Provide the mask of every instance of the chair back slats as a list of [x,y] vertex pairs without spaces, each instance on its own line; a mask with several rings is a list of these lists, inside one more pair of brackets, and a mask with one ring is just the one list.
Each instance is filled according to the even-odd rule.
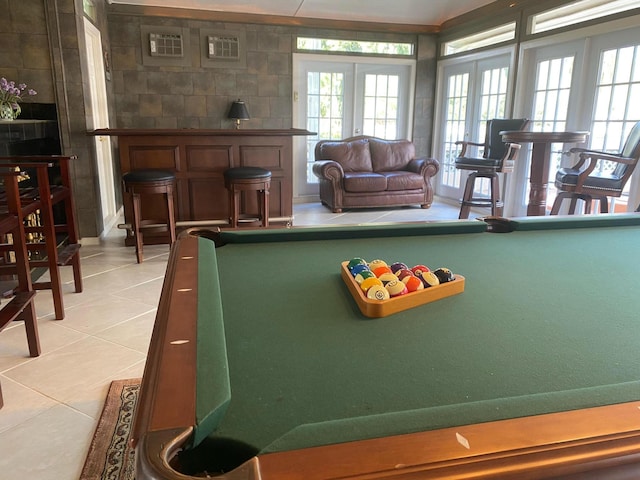
[[[75,289],[78,293],[82,291],[82,280],[79,251],[79,235],[74,206],[69,164],[76,156],[48,155],[0,157],[0,168],[19,168],[28,171],[30,178],[20,184],[19,195],[21,206],[19,214],[21,221],[25,222],[39,210],[39,221],[25,227],[27,234],[25,241],[27,250],[41,252],[43,258],[32,257],[30,267],[46,266],[49,271],[50,281],[34,281],[33,286],[36,290],[49,288],[52,292],[56,320],[65,317],[61,277],[58,266],[72,266]],[[0,194],[0,207],[6,206],[11,195],[5,188]],[[64,219],[53,215],[54,206],[64,208]],[[66,236],[65,247],[59,252],[62,238]],[[5,266],[0,268],[3,272],[7,270]]]

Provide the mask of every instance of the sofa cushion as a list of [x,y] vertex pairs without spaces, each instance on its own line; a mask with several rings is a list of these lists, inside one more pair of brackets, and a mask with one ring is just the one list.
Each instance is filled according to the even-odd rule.
[[408,172],[399,171],[397,172],[384,172],[383,174],[387,179],[387,191],[396,191],[411,190],[415,189],[420,190],[424,188],[424,178],[419,174]]
[[321,158],[325,160],[332,160],[340,164],[345,172],[369,172],[373,171],[369,146],[369,141],[365,139],[350,142],[337,141],[335,142],[326,142],[322,144],[320,150]]
[[379,192],[385,191],[387,187],[387,180],[385,176],[374,173],[361,172],[361,173],[345,172],[343,181],[345,191],[354,193]]
[[374,172],[378,172],[402,170],[415,156],[415,146],[410,140],[383,140],[372,138],[369,141],[371,153],[371,159]]

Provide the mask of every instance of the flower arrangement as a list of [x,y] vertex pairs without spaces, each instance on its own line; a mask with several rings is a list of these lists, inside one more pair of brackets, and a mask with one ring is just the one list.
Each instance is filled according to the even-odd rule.
[[19,104],[22,100],[24,95],[37,95],[36,91],[32,89],[27,89],[27,85],[23,84],[16,85],[14,81],[8,81],[3,76],[0,80],[0,119],[12,120],[18,117],[21,112],[21,108]]

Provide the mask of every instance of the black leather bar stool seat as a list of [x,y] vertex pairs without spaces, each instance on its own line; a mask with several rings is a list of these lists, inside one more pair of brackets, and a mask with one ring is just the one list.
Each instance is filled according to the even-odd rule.
[[257,167],[234,167],[226,170],[224,174],[225,182],[225,186],[229,192],[230,210],[230,226],[234,228],[238,228],[240,217],[240,199],[242,191],[256,191],[258,195],[258,200],[259,218],[263,227],[267,227],[269,223],[269,192],[271,176],[271,171]]
[[[165,223],[170,236],[170,244],[174,243],[176,239],[176,230],[173,195],[174,195],[176,181],[174,173],[161,170],[146,169],[132,171],[124,174],[123,177],[124,188],[125,192],[131,195],[132,205],[132,230],[135,238],[137,262],[140,263],[143,261],[143,235],[142,230],[145,226],[156,225],[159,223]],[[161,220],[153,219],[147,219],[143,220],[141,214],[141,195],[152,195],[155,194],[160,194],[164,195],[166,199],[167,215],[166,219]]]

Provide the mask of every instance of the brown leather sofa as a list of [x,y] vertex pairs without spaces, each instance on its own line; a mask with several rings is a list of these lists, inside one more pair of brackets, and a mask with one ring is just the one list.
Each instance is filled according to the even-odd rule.
[[369,136],[357,136],[338,141],[330,140],[321,140],[316,145],[313,172],[319,180],[321,202],[337,214],[344,208],[361,208],[387,206],[402,206],[418,204],[423,208],[429,208],[433,200],[433,189],[430,179],[436,175],[439,169],[439,161],[429,158],[415,158],[415,147],[410,140],[386,140]]

